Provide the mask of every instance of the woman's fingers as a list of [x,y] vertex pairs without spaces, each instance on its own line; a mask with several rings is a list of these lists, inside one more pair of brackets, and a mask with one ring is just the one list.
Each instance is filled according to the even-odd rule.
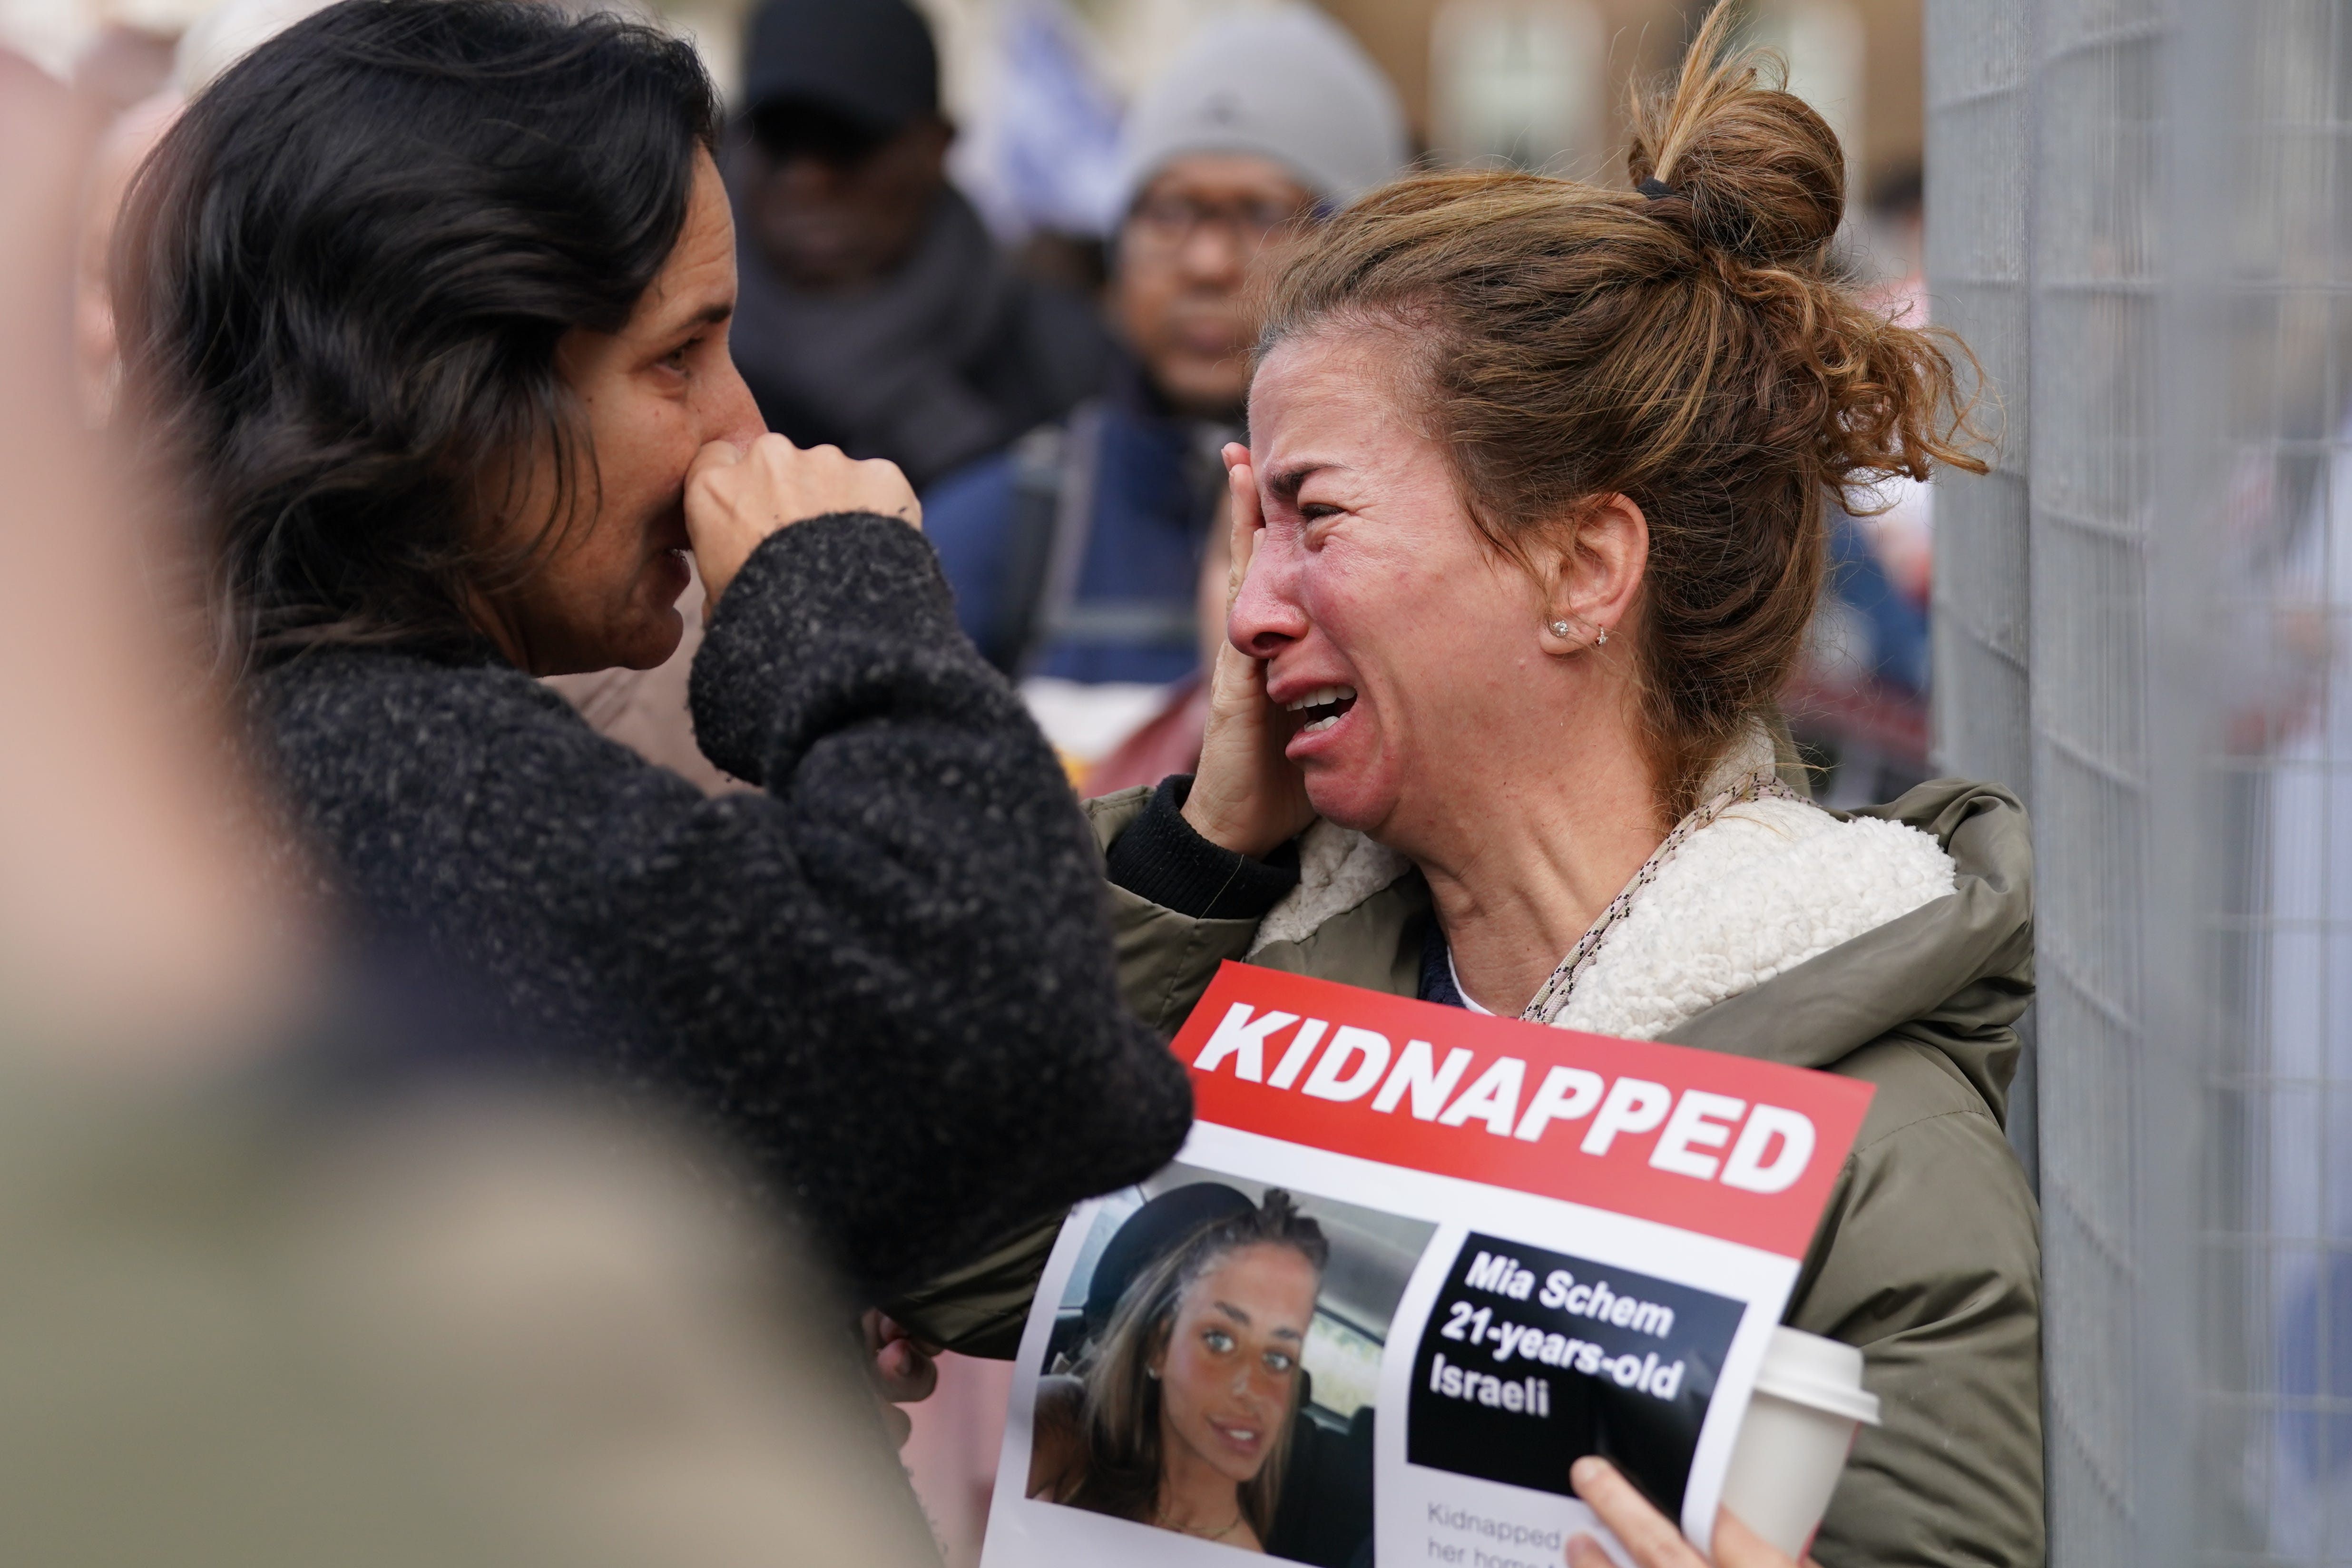
[[[1708,1568],[1706,1560],[1684,1538],[1675,1523],[1657,1510],[1608,1461],[1591,1455],[1575,1462],[1570,1475],[1575,1491],[1624,1546],[1637,1568]],[[1570,1562],[1579,1568],[1609,1561],[1588,1537],[1579,1539],[1592,1555],[1580,1560],[1575,1554],[1578,1542],[1571,1542]]]
[[[1571,1485],[1624,1547],[1637,1568],[1709,1568],[1708,1560],[1686,1541],[1675,1522],[1655,1508],[1609,1461],[1589,1455],[1571,1467]],[[1801,1568],[1789,1556],[1751,1531],[1728,1510],[1718,1509],[1713,1539],[1714,1568]],[[1570,1541],[1567,1557],[1570,1568],[1616,1568],[1613,1563],[1592,1538],[1581,1535]],[[1818,1568],[1808,1558],[1801,1568]]]
[[761,528],[743,511],[745,487],[741,479],[747,454],[730,442],[719,441],[703,446],[689,468],[685,484],[684,510],[687,531],[706,591],[705,617],[708,621],[720,596],[751,552],[772,528]]
[[1580,1534],[1570,1538],[1567,1548],[1567,1559],[1570,1568],[1620,1568],[1593,1537]]
[[938,1375],[935,1361],[940,1348],[919,1340],[888,1315],[874,1311],[867,1313],[866,1327],[870,1343],[876,1347],[875,1367],[887,1398],[898,1404],[917,1403],[929,1398],[936,1390]]
[[1712,1543],[1717,1568],[1819,1568],[1809,1556],[1800,1565],[1775,1546],[1760,1538],[1727,1509],[1718,1508]]
[[898,517],[919,527],[920,505],[911,486],[897,465],[883,459],[853,460],[835,446],[798,448],[783,437],[769,433],[751,443],[739,466],[750,489],[742,498],[752,513],[764,512],[770,530],[820,516],[857,511]]
[[[1305,828],[1314,818],[1298,771],[1283,754],[1292,727],[1283,722],[1267,697],[1265,663],[1235,647],[1228,638],[1220,643],[1211,674],[1210,706],[1201,763],[1182,815],[1197,832],[1225,848],[1261,857]],[[1231,492],[1227,610],[1245,580],[1262,530],[1262,516],[1247,447],[1234,442],[1223,448]]]
[[938,1374],[936,1362],[912,1340],[899,1340],[884,1346],[876,1359],[876,1370],[886,1398],[896,1404],[920,1403],[937,1391]]
[[1227,443],[1220,453],[1226,465],[1231,496],[1229,534],[1227,602],[1228,613],[1245,579],[1263,519],[1247,447],[1240,443]]
[[758,544],[775,531],[809,519],[842,512],[866,512],[897,517],[919,529],[921,507],[909,482],[894,464],[880,459],[853,460],[834,447],[797,448],[782,437],[770,433],[742,449],[724,441],[705,446],[688,470],[685,496],[686,524],[710,600],[715,603]]
[[862,1314],[860,1325],[870,1359],[871,1376],[885,1401],[893,1405],[922,1402],[934,1393],[937,1386],[936,1348],[916,1339],[888,1316],[875,1309]]
[[865,511],[900,519],[919,531],[922,525],[920,500],[900,468],[887,459],[876,458],[854,461],[849,478],[849,493],[843,498],[846,503],[835,510]]

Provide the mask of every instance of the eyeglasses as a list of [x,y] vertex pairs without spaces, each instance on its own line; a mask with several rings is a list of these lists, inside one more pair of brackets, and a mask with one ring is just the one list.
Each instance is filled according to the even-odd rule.
[[1212,204],[1177,194],[1148,195],[1129,213],[1123,235],[1128,245],[1170,253],[1184,247],[1203,227],[1213,226],[1223,230],[1238,248],[1253,253],[1285,226],[1318,216],[1316,205],[1297,205],[1266,198]]

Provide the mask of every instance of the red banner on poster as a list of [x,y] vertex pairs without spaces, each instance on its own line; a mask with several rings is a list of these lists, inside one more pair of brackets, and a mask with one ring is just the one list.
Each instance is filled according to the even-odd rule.
[[1373,1161],[1575,1202],[1801,1258],[1874,1092],[1854,1079],[1707,1050],[1595,1036],[1486,1016],[1247,964],[1226,963],[1171,1047],[1190,1066],[1201,1121]]

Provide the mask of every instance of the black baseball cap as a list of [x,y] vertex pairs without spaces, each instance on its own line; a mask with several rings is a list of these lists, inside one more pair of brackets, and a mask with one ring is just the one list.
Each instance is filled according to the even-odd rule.
[[751,17],[745,47],[745,110],[750,115],[782,103],[811,106],[883,134],[939,110],[939,64],[929,26],[907,0],[768,0]]
[[1098,1258],[1083,1312],[1090,1333],[1098,1333],[1106,1327],[1129,1287],[1156,1262],[1209,1226],[1250,1214],[1256,1206],[1239,1190],[1221,1183],[1199,1182],[1174,1187],[1148,1201],[1122,1224]]

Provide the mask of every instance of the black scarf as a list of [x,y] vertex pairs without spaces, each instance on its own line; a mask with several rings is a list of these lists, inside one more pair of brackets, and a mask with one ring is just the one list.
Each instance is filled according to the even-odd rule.
[[912,254],[892,276],[861,291],[818,294],[793,289],[769,269],[738,209],[740,294],[730,337],[734,358],[772,424],[798,442],[830,441],[856,457],[885,457],[899,463],[919,483],[1018,435],[1015,416],[973,385],[979,361],[1005,343],[1008,314],[1017,307],[1018,281],[965,197],[943,188]]

